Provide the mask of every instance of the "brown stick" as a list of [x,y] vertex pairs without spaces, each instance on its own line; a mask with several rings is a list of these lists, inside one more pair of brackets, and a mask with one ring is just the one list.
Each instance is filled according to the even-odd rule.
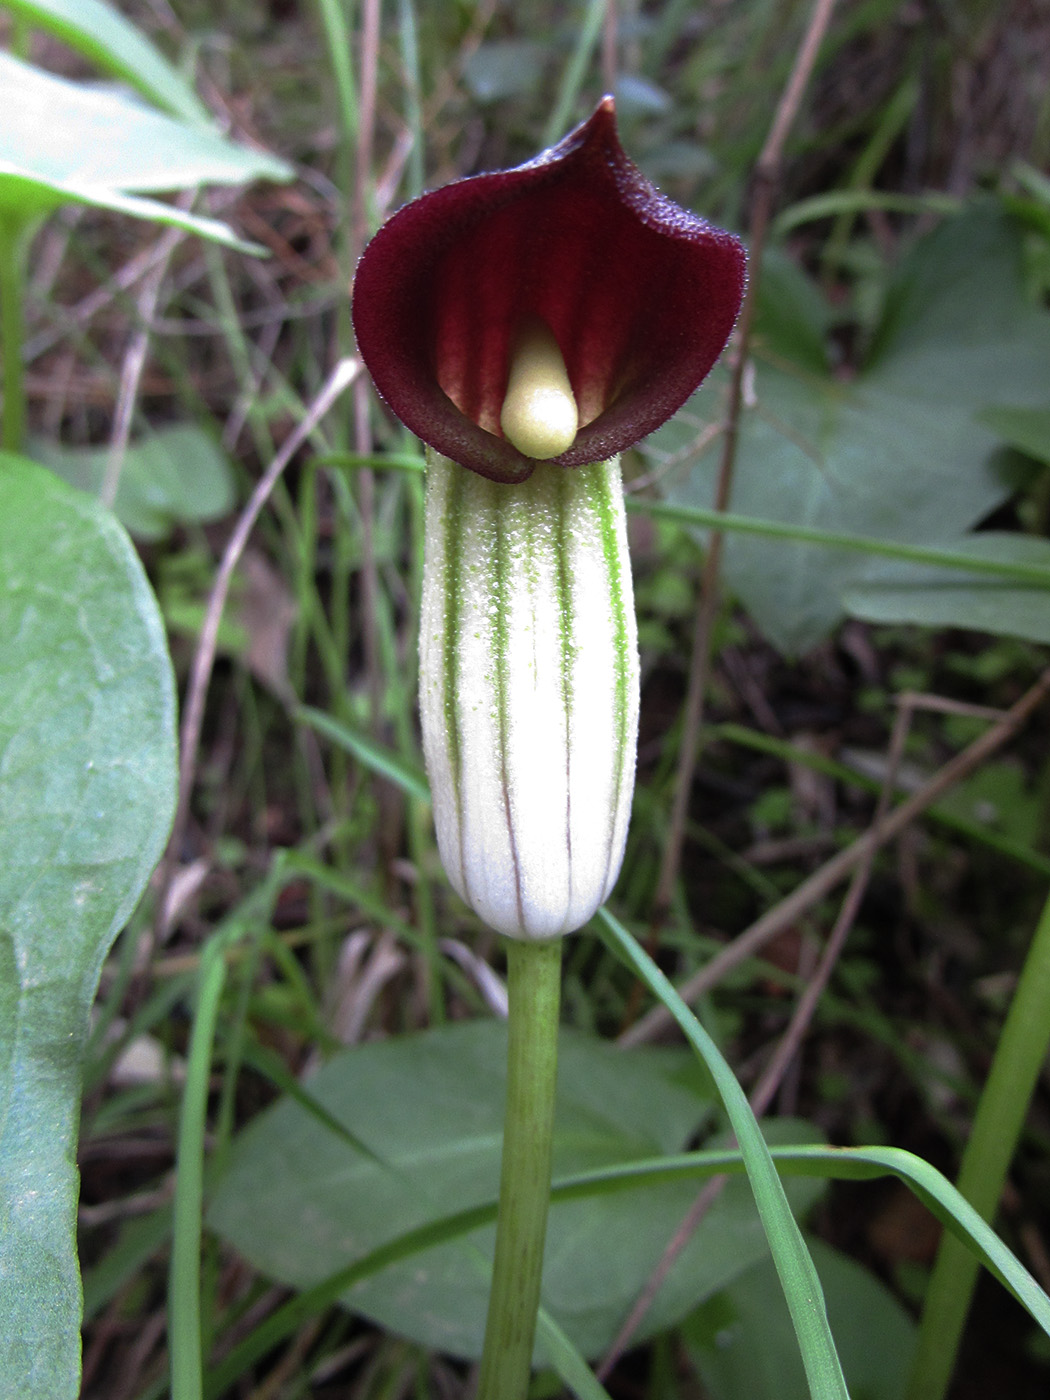
[[[1050,691],[1050,668],[1044,671],[1033,686],[992,727],[948,763],[922,787],[804,881],[793,892],[754,923],[678,989],[684,1000],[692,1002],[713,986],[734,967],[759,950],[844,880],[864,859],[891,840],[954,785],[967,776],[1013,736]],[[619,1037],[619,1043],[626,1047],[647,1042],[674,1025],[664,1006],[657,1006]]]
[[[857,915],[868,884],[878,847],[873,841],[861,848],[847,894],[814,974],[807,981],[784,1034],[749,1099],[755,1117],[761,1117],[769,1107],[790,1064],[800,1046]],[[706,1182],[669,1242],[597,1372],[599,1379],[605,1379],[629,1344],[656,1297],[675,1262],[720,1194],[728,1178],[720,1176]],[[872,828],[876,832],[890,825],[887,813],[914,708],[925,698],[909,694],[903,695],[891,738],[887,768]],[[999,744],[1015,730],[1050,686],[1050,671],[1046,671],[1028,693],[979,740],[949,765],[922,791],[927,792],[951,769],[983,745],[980,762],[990,753],[989,743],[994,736]],[[640,1022],[628,1035],[636,1034],[644,1023]]]
[[191,669],[180,733],[179,793],[172,831],[159,878],[156,931],[162,927],[167,897],[177,867],[189,810],[189,799],[195,775],[206,696],[214,664],[219,628],[233,575],[254,526],[286,466],[346,388],[355,380],[361,371],[358,360],[340,360],[299,424],[289,435],[251,495],[226,546],[209,599]]
[[603,88],[606,93],[613,92],[618,70],[618,8],[616,0],[606,0],[603,28],[602,55],[602,70]]
[[[717,512],[727,511],[730,500],[746,368],[764,248],[787,135],[799,109],[836,1],[815,0],[809,23],[756,167],[749,232],[749,288],[741,311],[714,506]],[[724,536],[720,530],[711,531],[701,582],[701,599],[695,622],[683,729],[668,836],[654,898],[653,930],[657,930],[669,911],[680,864],[694,772],[699,755],[705,698],[710,670],[713,631],[720,600],[719,580]]]
[[[379,580],[374,541],[375,503],[375,484],[373,468],[364,465],[355,475],[361,526],[361,603],[362,641],[373,734],[378,734],[382,709],[382,680],[378,632]],[[355,257],[361,256],[368,234],[367,184],[372,168],[378,76],[378,57],[380,26],[380,0],[364,0],[362,20],[360,94],[354,196],[354,239]],[[371,453],[370,395],[367,381],[363,377],[354,388],[354,443],[358,454],[365,458]]]
[[[172,228],[163,233],[157,243],[158,258],[143,279],[137,307],[140,323],[132,336],[124,361],[106,465],[100,493],[101,502],[112,510],[118,493],[122,469],[130,438],[134,409],[146,362],[153,322],[156,315],[161,289],[172,254],[186,235],[184,230]],[[188,207],[190,202],[184,195],[180,201],[180,207]]]

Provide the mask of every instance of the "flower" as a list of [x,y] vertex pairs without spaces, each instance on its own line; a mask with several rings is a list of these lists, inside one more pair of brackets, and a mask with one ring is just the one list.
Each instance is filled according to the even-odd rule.
[[[457,181],[407,204],[380,229],[363,254],[354,283],[353,316],[359,349],[379,392],[402,422],[437,451],[479,474],[504,483],[525,480],[539,458],[568,467],[608,460],[658,427],[681,406],[706,375],[724,347],[739,310],[745,283],[745,257],[741,242],[663,197],[622,151],[617,138],[613,98],[605,97],[589,120],[543,154],[516,168]],[[513,366],[531,357],[548,366],[561,387],[545,391],[559,431],[534,437],[514,422]]]
[[618,453],[664,422],[696,388],[724,347],[744,294],[744,254],[740,242],[665,200],[630,162],[617,142],[612,99],[606,97],[588,121],[540,157],[516,169],[467,179],[421,197],[395,214],[367,246],[356,273],[352,311],[359,347],[377,388],[401,420],[428,444],[420,655],[420,713],[439,849],[452,885],[490,927],[514,939],[550,939],[582,927],[611,890],[622,861],[633,790],[639,699],[637,642]]

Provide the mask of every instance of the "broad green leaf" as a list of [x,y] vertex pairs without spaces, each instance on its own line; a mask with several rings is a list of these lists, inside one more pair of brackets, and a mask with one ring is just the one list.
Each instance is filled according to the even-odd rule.
[[[1011,484],[994,459],[997,437],[976,418],[986,404],[1045,405],[1050,372],[1050,316],[1025,301],[1021,230],[990,200],[948,220],[915,247],[896,275],[869,364],[852,382],[814,372],[812,348],[800,347],[789,362],[778,343],[768,355],[756,341],[753,376],[741,422],[731,510],[739,514],[906,543],[936,544],[955,540],[1010,494]],[[841,619],[843,593],[864,568],[853,555],[801,545],[733,536],[725,544],[726,577],[766,635],[783,651],[796,654],[817,643]],[[718,437],[698,455],[692,448],[705,424],[717,423],[724,415],[725,370],[717,372],[683,412],[645,444],[655,466],[677,458],[668,486],[672,501],[709,508],[722,444]]]
[[832,319],[831,310],[817,286],[781,249],[771,248],[764,258],[760,298],[754,328],[755,341],[776,357],[787,358],[794,364],[822,375],[828,368],[827,336]]
[[[498,1186],[505,1078],[506,1030],[502,1023],[478,1022],[360,1047],[335,1057],[309,1084],[310,1092],[387,1166],[362,1156],[287,1099],[252,1123],[235,1144],[231,1164],[209,1214],[209,1222],[261,1271],[300,1288],[308,1287],[416,1226],[494,1200]],[[581,1353],[595,1356],[607,1345],[696,1195],[692,1182],[674,1180],[609,1195],[555,1202],[551,1209],[543,1290],[543,1304]],[[575,1034],[562,1034],[553,1170],[560,1175],[674,1150],[710,1115],[710,1100],[700,1094],[682,1052],[647,1051],[638,1056]],[[359,1284],[343,1300],[356,1310],[429,1347],[469,1358],[480,1355],[493,1233],[490,1225],[394,1265]],[[666,1326],[765,1252],[764,1238],[744,1182],[731,1184],[673,1271],[646,1325],[650,1331]],[[815,1199],[811,1191],[796,1197],[799,1208]],[[792,1123],[794,1139],[812,1134]]]
[[1050,463],[1050,408],[1018,408],[1005,405],[992,405],[978,412],[977,419],[1010,446],[1044,463]]
[[[213,438],[196,425],[174,425],[152,432],[130,444],[124,456],[114,511],[120,521],[136,537],[148,540],[163,539],[176,524],[221,519],[234,505],[234,487],[230,463]],[[108,448],[68,448],[41,440],[32,444],[34,456],[71,484],[97,497],[104,482],[109,460]]]
[[164,845],[174,806],[176,776],[174,687],[163,629],[145,574],[123,530],[98,504],[34,463],[6,455],[0,458],[0,1150],[0,1393],[24,1400],[73,1400],[78,1390],[81,1293],[75,1248],[77,1181],[75,1158],[82,1048],[103,958],[137,902]]
[[[976,574],[881,560],[843,587],[842,604],[852,615],[876,622],[913,623],[933,627],[952,626],[1050,644],[1050,589]],[[984,532],[951,542],[952,549],[978,559],[1050,567],[1050,541],[1016,534]]]
[[936,811],[959,817],[963,821],[999,831],[1021,846],[1034,849],[1039,841],[1043,820],[1043,808],[1038,788],[1031,784],[1020,762],[1013,759],[984,763],[967,779],[953,787],[936,805]]
[[0,155],[5,163],[23,170],[27,175],[59,184],[69,182],[80,188],[128,191],[168,191],[210,183],[237,184],[260,178],[289,179],[291,172],[285,163],[267,153],[233,143],[214,130],[201,129],[154,110],[139,99],[116,88],[78,84],[26,64],[8,54],[0,53],[0,80],[6,99],[0,114]]
[[0,53],[0,86],[6,98],[0,110],[0,211],[23,223],[71,201],[97,205],[185,227],[227,242],[237,242],[223,224],[179,211],[159,201],[142,198],[140,192],[171,191],[210,183],[237,184],[260,178],[291,179],[291,167],[269,154],[230,142],[213,129],[196,126],[158,112],[127,92],[74,83],[28,65],[8,54]]
[[[779,1172],[863,1181],[894,1174],[961,1240],[1028,1311],[1032,1318],[1050,1335],[1050,1299],[989,1226],[941,1173],[916,1155],[894,1148],[840,1148],[795,1146],[770,1149]],[[495,1220],[496,1201],[457,1213],[435,1216],[422,1226],[402,1233],[283,1304],[231,1350],[206,1378],[205,1396],[217,1400],[246,1369],[298,1329],[309,1318],[318,1316],[358,1281],[400,1261],[414,1257],[437,1242],[461,1238],[480,1223]],[[551,1201],[562,1201],[631,1188],[635,1183],[687,1179],[700,1181],[721,1173],[744,1173],[744,1156],[737,1150],[701,1151],[622,1163],[554,1180]],[[541,1307],[538,1334],[545,1346],[550,1333],[550,1316]]]
[[211,126],[211,116],[188,82],[132,23],[104,0],[2,0],[3,7],[75,48],[106,70],[122,78],[155,103],[192,124]]
[[16,220],[28,221],[47,214],[67,203],[80,204],[112,211],[182,229],[238,251],[254,254],[266,252],[261,246],[238,238],[230,227],[221,221],[190,213],[162,201],[100,188],[79,188],[72,181],[61,184],[31,178],[7,165],[0,158],[0,213],[8,213]]
[[[711,1400],[753,1400],[760,1396],[776,1396],[778,1400],[807,1400],[809,1393],[791,1323],[772,1262],[763,1260],[705,1303],[687,1320],[682,1329],[688,1352]],[[852,1260],[818,1240],[807,1242],[827,1297],[828,1313],[852,1400],[901,1400],[905,1392],[915,1329],[905,1310],[880,1281]]]

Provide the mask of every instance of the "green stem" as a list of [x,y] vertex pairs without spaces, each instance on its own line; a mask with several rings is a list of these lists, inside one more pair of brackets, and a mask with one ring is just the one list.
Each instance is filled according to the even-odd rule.
[[[959,1191],[986,1221],[991,1221],[998,1204],[1038,1076],[1050,1043],[1050,902],[1048,898],[1026,959],[978,1106],[970,1138],[964,1152],[957,1184]],[[978,1263],[968,1248],[952,1235],[944,1235],[928,1288],[908,1392],[909,1400],[942,1400],[950,1381],[961,1335],[974,1290]]]
[[200,1278],[206,1116],[213,1045],[226,972],[226,941],[214,936],[204,949],[200,961],[198,1002],[190,1044],[185,1087],[180,1114],[168,1308],[172,1400],[201,1400],[203,1385]]
[[1043,564],[992,558],[957,550],[907,544],[813,527],[634,497],[626,500],[627,511],[674,521],[685,526],[712,527],[724,532],[736,532],[797,543],[815,545],[1003,579],[1007,578],[1038,587],[1050,588],[1050,568]]
[[0,357],[2,363],[3,417],[0,444],[8,452],[18,452],[22,449],[26,414],[22,353],[23,343],[23,258],[26,230],[24,221],[0,214]]
[[524,1400],[528,1390],[538,1307],[550,1188],[551,1152],[557,1061],[557,1044],[562,948],[560,939],[537,941],[507,940],[509,1016],[508,1072],[498,1220],[493,1275],[477,1400]]

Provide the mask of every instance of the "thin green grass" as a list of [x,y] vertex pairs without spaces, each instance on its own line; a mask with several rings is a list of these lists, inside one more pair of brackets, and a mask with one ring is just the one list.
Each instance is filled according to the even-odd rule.
[[812,1400],[829,1400],[833,1397],[849,1398],[826,1314],[822,1286],[786,1198],[769,1151],[743,1091],[718,1048],[660,970],[631,935],[605,907],[597,915],[603,937],[644,982],[668,1010],[712,1076],[741,1149],[759,1213],[780,1279],[798,1340]]

